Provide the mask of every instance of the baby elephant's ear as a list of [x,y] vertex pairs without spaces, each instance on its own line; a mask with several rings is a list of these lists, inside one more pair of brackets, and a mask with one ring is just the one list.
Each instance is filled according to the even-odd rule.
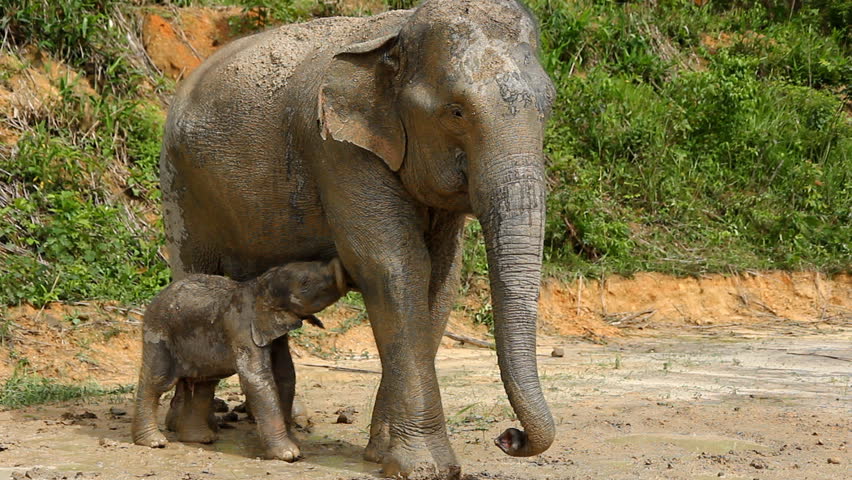
[[290,331],[302,325],[302,320],[290,311],[278,311],[274,313],[259,313],[255,315],[251,324],[252,341],[259,347],[265,347],[278,338],[282,337]]

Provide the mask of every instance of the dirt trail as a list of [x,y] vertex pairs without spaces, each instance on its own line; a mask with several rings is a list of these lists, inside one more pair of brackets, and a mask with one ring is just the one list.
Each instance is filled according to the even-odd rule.
[[[643,274],[631,279],[609,277],[606,281],[546,282],[540,305],[539,369],[545,393],[558,424],[557,443],[544,455],[529,459],[507,458],[490,440],[515,422],[500,381],[494,351],[464,346],[445,338],[437,363],[451,440],[470,479],[674,479],[729,478],[838,479],[852,477],[848,447],[852,426],[852,286],[849,275],[830,279],[810,273],[791,274],[775,272],[733,277],[715,276],[698,280]],[[209,446],[175,443],[158,451],[129,444],[130,395],[0,412],[0,480],[29,473],[33,479],[75,478],[131,479],[301,478],[330,479],[375,478],[379,467],[360,460],[380,370],[369,326],[361,308],[341,305],[320,314],[327,330],[307,329],[295,339],[300,390],[314,425],[311,431],[298,434],[306,457],[295,464],[254,459],[260,451],[253,425],[243,419],[221,433],[221,441]],[[111,304],[54,305],[40,309],[24,306],[5,310],[2,320],[9,329],[0,345],[0,384],[17,368],[66,382],[92,380],[105,385],[134,384],[139,361],[139,311],[126,314]],[[450,331],[487,339],[486,328],[470,321],[485,310],[486,288],[473,288],[452,313]],[[235,377],[225,382],[219,394],[232,408],[242,401]],[[356,410],[353,424],[335,424],[338,410],[349,406]],[[321,365],[342,367],[375,373],[330,370]],[[550,357],[552,348],[564,347],[564,357]],[[128,411],[126,415],[113,415],[110,407]]]
[[[643,338],[623,338],[606,345],[570,343],[559,337],[543,337],[538,350],[542,383],[558,425],[556,444],[542,456],[526,459],[505,457],[490,440],[514,422],[499,379],[494,352],[481,349],[456,348],[440,350],[437,364],[452,443],[471,478],[499,479],[762,478],[831,479],[850,478],[849,438],[852,427],[852,328],[836,327],[783,337],[750,331],[724,330],[718,335],[694,328],[690,336],[665,335]],[[305,458],[294,464],[253,459],[261,451],[253,426],[244,420],[221,432],[221,439],[213,445],[171,443],[164,449],[154,450],[129,444],[129,415],[111,415],[110,408],[132,409],[129,396],[0,412],[0,480],[42,466],[31,478],[76,478],[133,479],[297,478],[326,479],[375,478],[378,466],[360,460],[361,450],[366,443],[370,406],[379,378],[378,374],[336,371],[305,364],[333,363],[310,359],[298,367],[300,390],[314,425],[311,432],[299,434]],[[334,361],[337,366],[379,371],[377,359]],[[243,400],[231,378],[219,394],[232,407]],[[337,410],[352,406],[356,411],[353,424],[336,424]],[[553,345],[565,346],[564,358],[550,357]]]

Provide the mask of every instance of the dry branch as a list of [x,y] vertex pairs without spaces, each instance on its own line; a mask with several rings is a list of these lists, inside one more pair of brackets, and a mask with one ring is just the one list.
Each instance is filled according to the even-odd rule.
[[848,362],[852,362],[852,359],[845,357],[823,354],[808,352],[785,352],[789,355],[806,356],[812,356],[821,357]]
[[[647,320],[656,313],[656,309],[649,309],[647,310],[640,311],[638,312],[628,313],[623,317],[619,317],[619,315],[625,315],[623,314],[617,314],[605,315],[609,324],[616,325],[625,324],[633,320],[643,316],[648,316],[641,320]],[[614,320],[616,321],[610,321],[610,319]]]
[[310,367],[325,368],[334,371],[338,371],[354,373],[375,374],[381,374],[380,371],[361,369],[355,368],[345,367],[330,365],[317,364],[307,363],[297,363],[297,365]]
[[483,348],[492,349],[496,349],[495,344],[490,342],[454,333],[449,331],[445,331],[444,336],[460,342]]

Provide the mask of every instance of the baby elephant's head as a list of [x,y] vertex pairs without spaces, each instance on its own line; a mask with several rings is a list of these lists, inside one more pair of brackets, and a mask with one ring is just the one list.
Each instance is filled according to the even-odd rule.
[[337,301],[347,290],[344,272],[339,259],[335,258],[329,262],[294,262],[271,269],[259,278],[259,295],[266,296],[265,300],[273,307],[289,311],[302,318],[318,312]]
[[252,326],[252,333],[255,343],[260,346],[264,346],[273,340],[300,326],[305,319],[311,323],[320,322],[312,315],[336,302],[348,289],[344,271],[339,259],[335,258],[329,262],[295,262],[272,268],[258,278],[256,286],[255,317]]

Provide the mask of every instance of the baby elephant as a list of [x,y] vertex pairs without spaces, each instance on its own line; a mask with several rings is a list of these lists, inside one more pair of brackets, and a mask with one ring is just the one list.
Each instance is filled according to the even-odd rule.
[[[240,282],[213,275],[191,275],[168,286],[153,299],[145,313],[143,327],[143,353],[132,428],[134,443],[145,446],[162,447],[168,442],[157,427],[156,414],[160,396],[181,380],[187,383],[191,393],[194,385],[215,385],[216,380],[238,373],[241,385],[252,408],[267,457],[293,462],[300,456],[299,448],[288,436],[295,385],[295,374],[287,343],[287,332],[300,326],[303,319],[318,322],[312,315],[335,302],[347,289],[344,272],[338,258],[328,262],[299,262],[273,268],[256,279]],[[217,439],[206,420],[197,426],[178,420],[178,440],[208,443]],[[193,400],[206,404],[186,405],[192,408],[208,409],[213,393],[198,390]],[[205,415],[187,416],[204,419]]]

